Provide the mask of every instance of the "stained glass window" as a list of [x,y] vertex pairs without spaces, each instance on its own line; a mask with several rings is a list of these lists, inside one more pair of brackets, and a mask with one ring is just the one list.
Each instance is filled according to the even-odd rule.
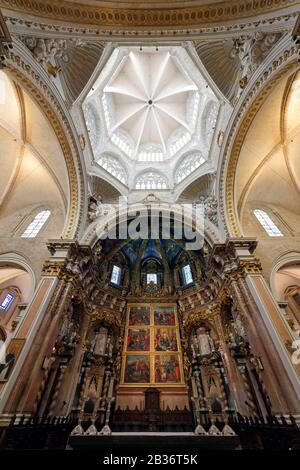
[[121,277],[121,268],[115,265],[114,265],[112,270],[111,277],[111,281],[113,284],[120,285]]
[[187,265],[182,268],[182,269],[184,284],[187,285],[193,282],[193,278],[190,266],[191,265]]
[[7,293],[3,300],[2,301],[0,305],[0,309],[6,311],[7,311],[13,302],[15,297],[14,296],[12,293]]
[[155,284],[157,284],[157,274],[155,273],[147,273],[147,284],[150,284],[152,282]]

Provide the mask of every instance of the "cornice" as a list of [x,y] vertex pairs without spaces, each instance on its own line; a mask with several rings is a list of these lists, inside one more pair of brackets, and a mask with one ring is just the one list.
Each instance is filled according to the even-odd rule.
[[116,2],[111,1],[112,5],[90,5],[62,0],[46,0],[42,2],[34,0],[0,0],[0,7],[7,11],[11,11],[37,18],[42,18],[54,21],[76,24],[101,26],[108,28],[114,27],[123,28],[142,28],[149,27],[153,29],[181,27],[189,27],[211,24],[229,21],[234,22],[242,19],[265,15],[299,5],[299,0],[232,0],[220,1],[214,4],[187,6],[173,5],[171,1],[169,6],[151,5],[151,9],[146,3],[133,7],[117,6]]

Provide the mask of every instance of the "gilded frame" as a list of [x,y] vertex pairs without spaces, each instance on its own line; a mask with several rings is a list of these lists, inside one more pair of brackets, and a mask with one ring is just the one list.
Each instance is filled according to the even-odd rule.
[[[124,342],[122,354],[122,362],[120,387],[147,387],[151,386],[160,387],[181,387],[185,384],[184,380],[182,354],[177,310],[176,303],[131,303],[127,304],[126,322]],[[137,382],[133,383],[125,382],[126,362],[127,356],[145,356],[149,357],[150,373],[150,382],[141,383]],[[180,375],[180,382],[155,382],[155,357],[162,356],[166,357],[175,356],[178,360]],[[131,328],[138,329],[150,329],[150,344],[149,351],[140,350],[140,351],[127,350],[128,338],[128,332]],[[177,351],[156,351],[154,341],[155,337],[155,333],[158,328],[165,329],[175,329],[177,344]],[[150,325],[129,325],[129,318],[131,307],[149,307],[150,313]],[[175,321],[175,325],[157,325],[154,321],[154,311],[156,307],[172,307],[174,312]]]

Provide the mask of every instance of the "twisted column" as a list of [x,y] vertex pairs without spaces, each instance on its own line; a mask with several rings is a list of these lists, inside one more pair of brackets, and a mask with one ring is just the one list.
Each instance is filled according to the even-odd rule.
[[221,397],[223,404],[224,408],[227,409],[229,408],[228,399],[227,401],[227,396],[224,383],[224,377],[220,367],[217,368],[217,369],[219,377],[220,377],[220,385]]
[[255,368],[253,372],[255,373],[258,384],[268,413],[270,416],[272,413],[272,405],[266,388],[264,382],[261,371],[260,370],[256,365]]
[[84,397],[86,386],[88,376],[89,368],[90,370],[90,365],[89,365],[84,369],[83,373],[84,375],[81,388],[80,393],[78,404],[78,408],[83,411],[84,401]]
[[55,408],[57,404],[58,395],[59,393],[63,378],[65,372],[67,368],[67,366],[65,365],[60,365],[59,367],[58,378],[56,383],[55,388],[50,405],[48,414],[49,416],[53,416]]
[[105,411],[107,399],[107,395],[110,381],[110,376],[111,378],[112,372],[109,370],[107,370],[105,374],[105,378],[104,382],[103,391],[101,399],[100,409],[101,411]]
[[258,416],[257,412],[257,408],[255,403],[253,397],[248,377],[246,371],[246,366],[242,364],[239,368],[243,381],[244,387],[247,397],[247,401],[251,410],[253,416]]
[[200,378],[201,373],[199,369],[197,368],[198,369],[194,371],[194,376],[197,388],[200,404],[203,409],[205,407],[205,403],[203,389],[202,384]]

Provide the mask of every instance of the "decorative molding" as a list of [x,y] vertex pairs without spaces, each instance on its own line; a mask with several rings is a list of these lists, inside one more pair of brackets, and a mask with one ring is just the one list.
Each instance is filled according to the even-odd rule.
[[54,77],[59,77],[68,101],[72,103],[75,101],[85,87],[98,63],[105,46],[105,42],[90,42],[77,38],[68,38],[44,37],[41,30],[41,36],[36,36],[20,35],[19,39],[30,51],[36,60],[41,64],[48,74]]
[[100,322],[104,327],[111,328],[118,330],[121,328],[121,324],[120,320],[113,311],[103,310],[103,308],[98,308],[100,307],[96,306],[87,314],[95,321],[96,320]]
[[170,1],[169,6],[156,6],[149,8],[140,4],[138,8],[133,8],[116,7],[116,3],[112,2],[114,6],[97,6],[80,3],[74,3],[64,0],[56,0],[39,2],[32,0],[0,0],[0,7],[7,10],[42,18],[46,18],[53,21],[61,21],[80,24],[99,25],[106,27],[117,26],[121,28],[128,27],[143,27],[162,28],[178,26],[190,26],[236,20],[275,12],[288,7],[296,6],[299,2],[295,0],[228,0],[219,2],[215,4],[200,5],[187,7],[178,6],[175,8]]
[[178,40],[199,40],[199,34],[203,38],[212,41],[216,41],[216,35],[220,35],[225,37],[229,34],[236,33],[244,34],[258,30],[265,31],[279,31],[293,26],[295,18],[299,12],[295,12],[295,7],[284,10],[281,15],[271,14],[249,18],[245,20],[209,24],[205,22],[203,24],[195,26],[162,28],[158,29],[149,27],[137,28],[139,27],[129,26],[125,29],[117,26],[106,27],[101,24],[87,26],[85,25],[58,22],[54,25],[52,21],[32,19],[32,17],[24,17],[16,12],[9,15],[8,10],[6,13],[6,21],[12,34],[30,35],[35,34],[40,35],[41,30],[46,37],[73,35],[81,38],[85,37],[96,41],[118,39],[123,39],[126,35],[126,40],[132,42],[140,42],[141,38],[145,42],[153,42],[154,39],[163,42],[171,38]]
[[271,50],[282,37],[286,30],[275,32],[272,31],[264,32],[257,30],[250,33],[235,35],[226,39],[222,38],[214,41],[208,42],[204,40],[195,41],[195,48],[202,62],[222,92],[229,100],[234,102],[238,97],[249,81],[254,72],[265,59]]
[[0,68],[4,67],[3,66],[2,63],[3,63],[7,54],[8,46],[11,42],[11,37],[9,32],[2,14],[0,10]]
[[255,258],[251,260],[240,260],[239,265],[239,273],[244,277],[245,277],[250,274],[261,274],[262,272],[262,268],[260,260],[257,258]]
[[206,321],[214,323],[215,319],[220,313],[220,306],[216,303],[212,303],[207,305],[200,310],[189,314],[187,318],[183,321],[183,325],[187,335],[189,336],[192,330],[200,327],[202,323]]
[[64,273],[65,269],[65,261],[46,261],[43,266],[42,272],[42,276],[50,277],[55,276],[59,277],[61,278]]

